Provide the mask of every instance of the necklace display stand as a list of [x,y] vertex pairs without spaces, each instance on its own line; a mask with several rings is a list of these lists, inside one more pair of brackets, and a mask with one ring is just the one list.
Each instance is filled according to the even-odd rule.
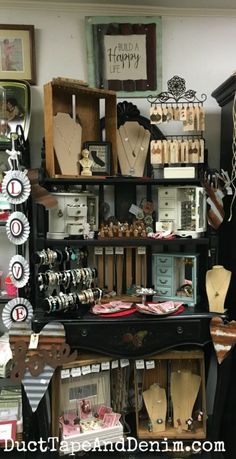
[[211,270],[207,271],[206,276],[206,288],[207,296],[209,304],[209,312],[223,313],[225,311],[224,306],[226,297],[229,287],[231,279],[231,275],[232,275],[231,271],[227,270],[221,265],[214,265]]
[[127,175],[139,177],[143,176],[150,140],[150,132],[142,126],[136,121],[129,121],[120,126],[117,132],[117,140],[118,158],[122,175]]
[[173,415],[174,427],[178,429],[180,428],[183,430],[188,430],[188,426],[187,421],[192,418],[192,414],[194,405],[200,388],[201,380],[201,376],[191,373],[191,371],[183,370],[185,371],[176,371],[171,373],[171,396],[173,407]]
[[80,156],[82,141],[82,129],[80,125],[67,113],[63,113],[59,112],[54,118],[53,131],[53,141],[55,154],[61,171],[61,175],[69,175],[78,176],[79,171],[78,166],[79,154]]
[[155,434],[155,432],[160,432],[165,431],[166,428],[165,423],[167,411],[167,405],[166,392],[164,388],[162,388],[157,384],[152,384],[149,389],[143,392],[143,398],[148,415],[152,425],[152,430]]

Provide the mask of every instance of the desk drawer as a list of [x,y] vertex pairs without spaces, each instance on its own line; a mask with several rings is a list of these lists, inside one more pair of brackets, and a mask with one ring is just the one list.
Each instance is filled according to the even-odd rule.
[[189,344],[197,344],[201,345],[210,339],[209,327],[208,322],[203,327],[200,319],[185,319],[181,320],[178,316],[172,316],[171,321],[165,318],[147,317],[145,315],[142,321],[136,319],[133,323],[129,321],[122,321],[122,324],[105,320],[99,320],[99,323],[79,325],[73,322],[69,326],[65,325],[67,338],[66,342],[73,348],[91,350],[109,355],[124,357],[133,357],[150,355],[164,349],[173,348],[180,345]]

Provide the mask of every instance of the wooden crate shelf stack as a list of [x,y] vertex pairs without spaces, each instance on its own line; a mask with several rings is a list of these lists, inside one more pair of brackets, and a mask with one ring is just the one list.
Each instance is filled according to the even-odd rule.
[[[56,158],[54,148],[53,129],[54,117],[60,112],[72,115],[72,96],[75,95],[75,115],[82,128],[82,143],[89,141],[103,141],[111,142],[112,148],[112,174],[117,173],[117,156],[116,141],[117,119],[117,107],[116,92],[109,90],[102,90],[95,88],[91,88],[76,82],[78,80],[73,80],[56,78],[44,85],[44,113],[45,135],[45,144],[46,170],[49,177],[61,177],[65,176],[61,172]],[[105,122],[104,139],[101,138],[100,119],[105,116]],[[104,103],[104,113],[102,113],[103,108]]]

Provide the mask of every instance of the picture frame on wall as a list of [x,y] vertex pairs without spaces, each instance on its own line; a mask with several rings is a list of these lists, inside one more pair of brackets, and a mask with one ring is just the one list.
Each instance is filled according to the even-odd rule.
[[32,85],[36,85],[35,45],[35,40],[34,25],[18,25],[0,24],[0,79],[16,79],[28,81]]
[[90,154],[90,157],[93,162],[92,169],[91,167],[92,172],[92,175],[107,176],[111,175],[111,142],[106,142],[88,141],[84,143],[83,148],[89,150]]
[[88,64],[88,81],[90,86],[105,89],[113,90],[117,92],[117,97],[146,97],[151,94],[159,93],[162,89],[162,46],[161,42],[162,36],[161,23],[161,17],[111,17],[107,16],[103,17],[85,17]]

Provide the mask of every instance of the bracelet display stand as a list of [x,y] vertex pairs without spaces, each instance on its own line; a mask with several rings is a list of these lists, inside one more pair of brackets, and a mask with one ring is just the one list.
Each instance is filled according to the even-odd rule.
[[62,175],[70,175],[77,176],[79,172],[78,166],[78,162],[81,150],[82,140],[82,127],[74,120],[71,117],[68,113],[63,113],[59,112],[54,118],[53,129],[53,141],[55,153]]

